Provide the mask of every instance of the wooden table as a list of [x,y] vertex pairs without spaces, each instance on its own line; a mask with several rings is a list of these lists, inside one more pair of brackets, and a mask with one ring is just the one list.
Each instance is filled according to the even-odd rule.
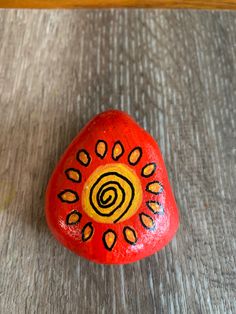
[[0,0],[0,7],[7,8],[82,8],[96,8],[119,7],[152,8],[175,8],[210,9],[236,9],[236,0]]
[[[236,134],[235,130],[236,106],[236,12],[158,11],[154,10],[58,11],[13,11],[0,12],[0,207],[1,222],[0,227],[0,312],[5,314],[14,313],[89,313],[236,313],[235,242],[235,178]],[[159,143],[164,156],[181,214],[181,226],[175,239],[165,249],[151,257],[134,264],[125,266],[110,266],[96,265],[77,257],[58,244],[48,230],[44,215],[44,194],[49,177],[61,154],[76,134],[93,115],[109,108],[119,108],[132,114],[137,121],[154,136]]]

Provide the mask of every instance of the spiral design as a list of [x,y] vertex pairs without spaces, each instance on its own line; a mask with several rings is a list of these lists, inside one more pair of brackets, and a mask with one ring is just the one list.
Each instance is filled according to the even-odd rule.
[[117,210],[120,211],[120,215],[116,219],[114,222],[118,221],[129,209],[132,204],[134,197],[134,188],[132,182],[126,178],[122,175],[116,172],[107,172],[100,176],[96,181],[92,187],[90,191],[90,202],[95,212],[101,216],[111,217]]
[[134,214],[141,204],[142,194],[141,184],[135,172],[122,164],[112,164],[110,165],[102,166],[95,170],[91,175],[85,184],[82,199],[83,207],[89,216],[100,222],[107,223],[115,223],[119,221],[125,220]]

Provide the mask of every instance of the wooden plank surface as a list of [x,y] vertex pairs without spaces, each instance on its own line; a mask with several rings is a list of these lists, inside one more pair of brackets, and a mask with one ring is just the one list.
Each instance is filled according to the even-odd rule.
[[5,8],[96,8],[117,7],[154,8],[181,8],[204,9],[236,9],[236,0],[0,0],[0,7]]
[[[235,129],[236,107],[236,15],[232,12],[160,11],[151,10],[61,11],[42,11],[6,10],[0,12],[0,198],[0,313],[135,313],[236,313],[235,238],[236,222],[235,199],[235,170],[236,138]],[[118,108],[128,112],[159,142],[169,173],[181,214],[181,225],[176,238],[165,249],[151,257],[131,265],[123,266],[111,266],[95,265],[72,254],[57,243],[48,230],[44,215],[44,193],[49,178],[61,154],[76,134],[93,115],[109,108]]]

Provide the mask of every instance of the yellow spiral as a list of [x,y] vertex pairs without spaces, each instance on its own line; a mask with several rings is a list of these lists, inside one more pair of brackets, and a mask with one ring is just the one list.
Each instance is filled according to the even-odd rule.
[[123,164],[107,164],[109,165],[102,166],[96,169],[91,175],[85,183],[82,195],[82,205],[85,212],[95,220],[101,223],[114,223],[126,220],[134,214],[138,209],[142,200],[142,190],[140,181],[135,172],[131,169]]

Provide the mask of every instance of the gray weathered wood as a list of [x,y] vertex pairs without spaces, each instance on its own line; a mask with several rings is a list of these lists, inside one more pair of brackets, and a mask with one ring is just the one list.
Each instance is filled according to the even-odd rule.
[[[60,11],[13,11],[0,12],[0,246],[0,312],[4,314],[13,313],[199,313],[236,313],[235,234],[236,226],[235,173],[236,136],[235,131],[236,109],[236,13],[230,12],[160,11],[156,10]],[[164,156],[181,214],[181,225],[176,238],[165,249],[151,257],[129,266],[111,266],[95,265],[72,254],[57,243],[48,230],[44,215],[44,194],[48,179],[60,156],[76,134],[93,115],[108,108],[119,108],[127,111],[158,140]]]

